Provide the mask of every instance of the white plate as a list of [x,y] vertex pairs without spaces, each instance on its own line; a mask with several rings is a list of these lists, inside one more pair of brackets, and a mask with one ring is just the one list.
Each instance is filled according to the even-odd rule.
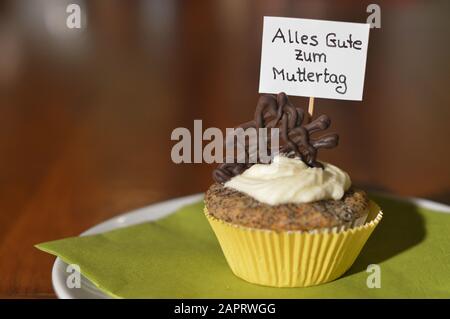
[[[97,234],[118,228],[129,226],[135,224],[156,220],[169,215],[174,212],[179,208],[185,205],[197,202],[203,198],[203,194],[195,194],[166,201],[155,204],[130,212],[118,216],[101,223],[89,229],[81,234],[81,236]],[[101,298],[111,298],[98,289],[86,278],[82,276],[81,284],[81,288],[69,288],[66,284],[67,278],[70,273],[66,272],[67,266],[60,258],[56,258],[52,271],[52,281],[55,292],[58,298],[67,299],[75,299],[80,298],[84,299]],[[398,200],[407,201],[419,206],[436,211],[450,213],[450,206],[418,198],[405,198],[382,194],[378,194],[385,197],[389,197]]]

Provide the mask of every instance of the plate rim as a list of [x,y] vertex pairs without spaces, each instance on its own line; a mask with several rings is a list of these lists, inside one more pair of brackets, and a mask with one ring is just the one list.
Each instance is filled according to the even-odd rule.
[[[197,193],[189,195],[173,198],[158,202],[120,214],[108,219],[93,226],[81,233],[79,236],[83,236],[90,235],[118,228],[118,227],[110,228],[109,224],[114,223],[121,223],[120,220],[126,217],[130,219],[130,215],[136,216],[141,214],[145,214],[148,210],[156,210],[171,204],[177,207],[172,207],[169,209],[163,209],[163,212],[148,220],[156,220],[170,215],[175,212],[179,208],[183,206],[200,200],[204,197],[204,193]],[[426,199],[415,197],[403,197],[382,192],[370,191],[369,193],[376,196],[380,196],[400,201],[412,203],[420,207],[426,208],[441,213],[450,213],[450,206],[445,204]],[[56,257],[52,267],[52,287],[58,299],[73,299],[75,298],[69,289],[63,284],[61,277],[60,268],[67,264],[60,258]],[[96,290],[101,298],[112,298],[95,287]],[[136,223],[132,223],[130,224],[124,224],[124,226],[129,226]],[[110,229],[104,229],[105,227]]]

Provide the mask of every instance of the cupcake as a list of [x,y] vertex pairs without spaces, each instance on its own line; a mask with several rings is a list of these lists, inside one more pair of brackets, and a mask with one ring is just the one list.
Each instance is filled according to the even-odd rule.
[[[278,128],[280,132],[279,148],[272,153],[269,162],[250,162],[238,163],[228,160],[217,168],[213,174],[215,181],[205,194],[205,214],[217,237],[229,266],[235,275],[249,282],[262,285],[281,287],[305,287],[325,283],[338,278],[350,268],[370,235],[382,217],[379,207],[369,199],[364,191],[353,187],[348,174],[336,166],[316,160],[317,149],[337,147],[338,135],[330,134],[317,138],[311,137],[313,133],[327,129],[331,123],[327,115],[323,115],[313,120],[300,108],[293,106],[283,92],[276,96],[264,95],[259,98],[254,120],[246,123],[240,127],[269,128]],[[246,145],[246,159],[252,158],[248,152],[252,148]]]

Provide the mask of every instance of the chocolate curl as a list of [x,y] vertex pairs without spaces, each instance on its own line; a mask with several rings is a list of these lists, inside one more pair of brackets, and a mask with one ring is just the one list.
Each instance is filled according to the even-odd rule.
[[[238,126],[243,129],[254,128],[258,129],[263,128],[279,128],[281,140],[279,152],[298,157],[310,167],[318,167],[323,168],[323,165],[317,161],[317,151],[321,148],[332,148],[337,146],[338,142],[338,134],[330,134],[316,138],[311,138],[311,134],[328,129],[331,123],[330,118],[326,115],[322,115],[311,121],[309,114],[299,107],[295,107],[289,100],[285,93],[280,93],[276,96],[270,95],[263,95],[259,98],[254,115],[254,120],[244,123]],[[252,163],[224,163],[219,165],[213,172],[213,178],[218,182],[223,183],[235,176],[240,174],[254,164]],[[250,158],[249,149],[248,145],[245,145],[246,159]]]
[[311,140],[311,145],[315,148],[317,149],[322,148],[326,148],[328,149],[336,147],[338,145],[339,137],[337,134],[332,134],[324,136],[323,136],[319,138]]
[[218,182],[220,183],[224,183],[233,177],[240,174],[250,167],[252,165],[249,165],[245,163],[221,163],[213,172],[213,179]]

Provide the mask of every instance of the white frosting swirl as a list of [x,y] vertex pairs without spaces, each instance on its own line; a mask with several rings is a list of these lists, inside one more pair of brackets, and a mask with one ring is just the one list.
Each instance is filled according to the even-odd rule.
[[225,186],[242,192],[256,199],[261,202],[273,205],[289,203],[307,203],[322,200],[331,199],[338,200],[342,198],[345,192],[351,185],[350,175],[333,165],[323,162],[324,169],[318,168],[312,168],[308,166],[301,160],[278,155],[273,160],[271,164],[255,164],[241,174],[234,177],[224,184]]

